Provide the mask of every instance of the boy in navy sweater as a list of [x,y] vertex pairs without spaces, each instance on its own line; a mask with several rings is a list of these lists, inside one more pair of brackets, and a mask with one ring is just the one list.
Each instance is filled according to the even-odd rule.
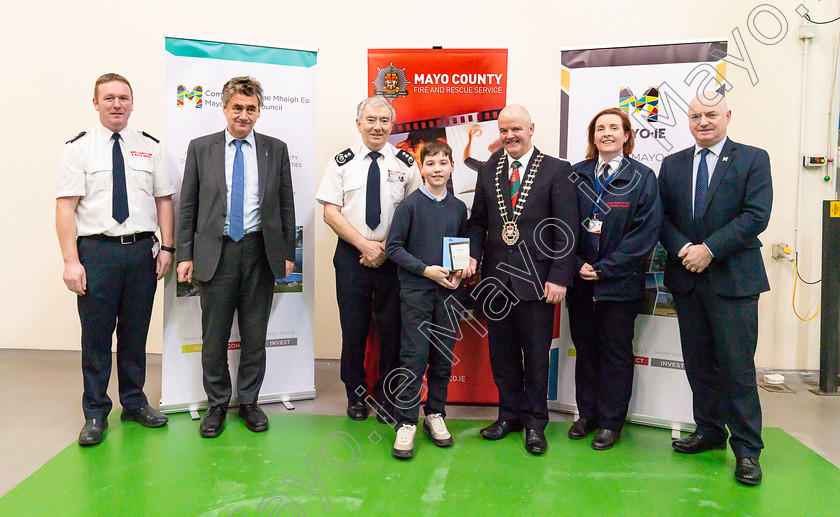
[[434,341],[430,341],[428,327],[432,325],[450,329],[458,326],[458,321],[451,321],[445,301],[461,283],[461,273],[452,272],[442,267],[444,237],[466,237],[467,209],[465,204],[447,192],[446,185],[453,171],[452,150],[445,142],[436,141],[425,144],[420,153],[420,168],[424,178],[424,185],[403,200],[395,212],[387,240],[386,253],[399,267],[402,330],[400,359],[402,372],[407,378],[402,391],[394,397],[397,414],[397,435],[392,454],[399,459],[413,457],[414,438],[418,421],[423,374],[426,373],[428,390],[423,427],[436,446],[445,447],[452,445],[453,440],[444,423],[447,389],[450,378],[455,334],[435,332]]

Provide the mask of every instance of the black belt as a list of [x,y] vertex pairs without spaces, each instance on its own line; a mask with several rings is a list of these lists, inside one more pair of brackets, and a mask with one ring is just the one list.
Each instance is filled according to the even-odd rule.
[[118,242],[122,244],[131,244],[145,239],[152,238],[155,234],[155,232],[140,232],[121,236],[110,236],[103,234],[97,234],[84,236],[80,236],[80,238],[84,238],[102,241],[114,242]]

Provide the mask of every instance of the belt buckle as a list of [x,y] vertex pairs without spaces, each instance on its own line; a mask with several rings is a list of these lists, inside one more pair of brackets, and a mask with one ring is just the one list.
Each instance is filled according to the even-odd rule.
[[132,244],[136,242],[136,234],[129,234],[131,235],[126,235],[120,236],[120,243],[124,245],[128,244]]

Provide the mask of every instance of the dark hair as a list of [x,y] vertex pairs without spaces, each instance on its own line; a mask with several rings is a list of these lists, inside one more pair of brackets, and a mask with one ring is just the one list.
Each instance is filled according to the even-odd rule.
[[125,83],[129,88],[133,100],[133,90],[129,82],[125,77],[115,73],[106,73],[101,76],[96,80],[94,88],[94,99],[98,99],[98,90],[99,86],[105,83],[115,81],[119,81]]
[[607,108],[596,114],[588,125],[587,136],[588,146],[586,156],[587,159],[594,159],[598,157],[598,150],[594,142],[595,127],[598,119],[604,115],[616,115],[621,118],[623,130],[628,136],[628,140],[624,143],[622,151],[627,156],[632,152],[635,142],[635,137],[632,130],[629,116],[623,111],[617,108]]
[[431,156],[443,153],[453,163],[452,151],[451,147],[446,142],[439,140],[435,140],[430,142],[426,142],[420,151],[420,164],[421,166],[427,156]]
[[233,95],[238,93],[248,97],[256,95],[258,100],[258,105],[261,109],[263,105],[263,92],[260,82],[249,76],[235,77],[226,82],[222,90],[222,105],[226,106],[228,102]]

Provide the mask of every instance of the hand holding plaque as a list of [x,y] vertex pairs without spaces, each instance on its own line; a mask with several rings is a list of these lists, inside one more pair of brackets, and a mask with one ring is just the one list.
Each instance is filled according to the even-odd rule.
[[456,237],[444,237],[443,242],[443,262],[442,266],[452,272],[460,271],[469,268],[470,250],[470,242],[468,238]]

